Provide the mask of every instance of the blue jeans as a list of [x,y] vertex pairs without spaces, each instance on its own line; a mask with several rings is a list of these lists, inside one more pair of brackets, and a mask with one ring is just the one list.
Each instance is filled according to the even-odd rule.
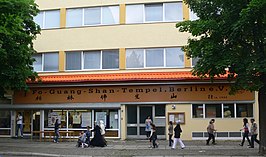
[[20,133],[22,137],[23,135],[23,124],[17,124],[16,131],[16,136],[18,136],[18,131],[20,128]]

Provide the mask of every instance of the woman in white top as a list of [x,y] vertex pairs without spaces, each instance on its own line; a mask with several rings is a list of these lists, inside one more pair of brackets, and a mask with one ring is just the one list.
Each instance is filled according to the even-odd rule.
[[23,137],[23,118],[20,112],[19,112],[16,119],[17,123],[16,133],[16,137],[18,137],[18,131],[20,128],[20,136]]

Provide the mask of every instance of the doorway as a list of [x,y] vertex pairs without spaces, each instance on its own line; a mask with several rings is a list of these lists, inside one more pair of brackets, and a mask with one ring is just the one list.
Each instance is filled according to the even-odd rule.
[[[146,127],[145,122],[146,118],[149,116],[151,117],[152,121],[156,126],[156,130],[158,137],[165,138],[165,105],[163,104],[157,104],[155,105],[127,105],[127,138],[134,139],[146,139],[146,135],[145,128]],[[163,111],[163,114],[160,113]]]

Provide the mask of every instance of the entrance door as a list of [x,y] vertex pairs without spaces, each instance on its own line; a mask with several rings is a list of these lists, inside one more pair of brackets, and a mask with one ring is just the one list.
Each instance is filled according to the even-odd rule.
[[146,138],[145,125],[145,121],[148,116],[152,117],[151,118],[151,120],[154,116],[153,112],[154,108],[152,105],[146,106],[134,105],[130,105],[128,106],[127,107],[127,137],[130,138],[139,138],[144,139]]

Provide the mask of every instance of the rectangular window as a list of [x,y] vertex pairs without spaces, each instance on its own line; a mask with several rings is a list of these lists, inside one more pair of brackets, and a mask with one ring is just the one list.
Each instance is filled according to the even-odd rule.
[[40,28],[44,29],[55,28],[59,28],[60,26],[60,10],[48,10],[46,11],[42,11],[35,17],[34,18],[35,23],[37,23],[40,27]]
[[59,67],[59,57],[57,52],[52,52],[54,53],[46,53],[38,54],[34,54],[33,57],[36,61],[33,64],[34,71],[41,71],[39,72],[46,71],[58,71]]
[[182,2],[178,2],[176,3],[162,3],[146,4],[130,5],[126,5],[126,23],[134,23],[153,22],[158,22],[179,21],[183,21],[183,6]]
[[45,53],[44,56],[44,66],[43,64],[44,68],[43,66],[44,71],[58,71],[59,67],[59,58],[58,53]]
[[213,118],[222,117],[221,112],[222,114],[221,109],[221,104],[206,104],[205,107],[205,118]]
[[33,63],[33,70],[37,72],[38,71],[43,71],[42,64],[42,54],[34,54],[33,57],[35,60]]
[[82,26],[83,10],[84,9],[67,9],[66,12],[66,26],[69,27],[75,27]]
[[84,69],[101,69],[101,51],[87,51],[89,52],[84,52]]
[[224,118],[234,118],[235,117],[234,114],[234,104],[223,104],[223,110],[224,114],[223,112]]
[[69,27],[75,27],[93,25],[105,25],[118,24],[119,22],[119,6],[109,6],[105,7],[93,7],[87,8],[71,9],[67,9],[67,12],[66,17],[67,15],[66,22],[67,23],[66,26]]
[[129,68],[147,68],[164,67],[168,67],[183,68],[184,66],[184,52],[180,49],[182,48],[155,48],[153,49],[127,49],[126,52],[126,67]]
[[66,70],[82,70],[86,69],[90,70],[95,69],[118,69],[119,67],[119,54],[118,50],[105,50],[103,51],[94,51],[74,52],[66,52]]
[[126,23],[143,23],[144,19],[143,20],[144,14],[144,5],[127,5],[126,8]]
[[194,13],[191,9],[189,13],[189,18],[191,21],[196,20],[200,19],[199,18],[196,14],[197,13]]
[[203,118],[204,116],[203,111],[204,107],[203,109],[203,104],[192,104],[192,106],[193,118]]
[[182,21],[183,19],[183,4],[181,3],[165,3],[165,21]]
[[147,49],[146,52],[146,67],[164,67],[164,50],[162,49]]
[[184,52],[180,49],[182,48],[166,48],[166,67],[184,67]]
[[145,7],[145,21],[147,22],[151,21],[152,22],[163,21],[163,4],[146,4]]
[[237,117],[253,117],[253,104],[249,103],[245,104],[236,104],[236,109]]
[[119,67],[119,52],[116,50],[105,50],[103,51],[102,52],[102,69],[118,69]]
[[55,10],[51,11],[45,11],[45,22],[44,27],[47,28],[59,28],[60,26],[60,10]]
[[81,70],[81,52],[66,52],[66,70]]
[[192,58],[192,67],[194,67],[197,63],[199,60],[199,58],[197,56],[196,58]]
[[92,8],[85,8],[84,11],[84,25],[97,25],[101,24],[101,8],[99,7],[96,7]]
[[130,49],[126,50],[126,67],[129,68],[144,68],[144,49]]
[[119,22],[119,7],[117,6],[110,6],[108,7],[102,7],[102,24],[108,25],[111,24],[118,24]]

